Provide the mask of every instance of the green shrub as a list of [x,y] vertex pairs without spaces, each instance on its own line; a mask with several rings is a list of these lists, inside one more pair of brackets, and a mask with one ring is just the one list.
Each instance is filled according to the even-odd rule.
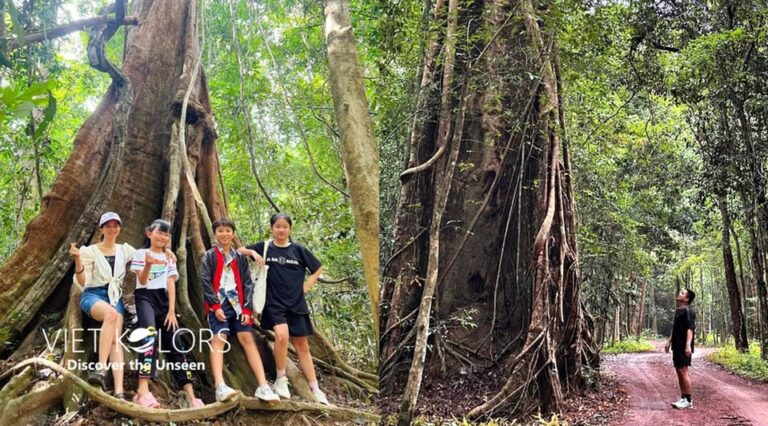
[[748,353],[740,353],[733,347],[727,347],[720,349],[712,354],[707,359],[710,361],[721,365],[728,370],[740,376],[761,381],[768,381],[768,361],[761,359],[759,345],[753,342]]
[[613,345],[604,346],[602,349],[602,353],[612,354],[625,353],[650,352],[655,350],[655,346],[649,342],[643,339],[630,338],[625,340],[615,342]]

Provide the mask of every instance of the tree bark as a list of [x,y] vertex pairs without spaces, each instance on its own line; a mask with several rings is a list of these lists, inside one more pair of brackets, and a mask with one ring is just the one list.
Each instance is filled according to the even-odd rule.
[[348,0],[325,0],[325,33],[335,114],[341,136],[342,158],[351,201],[357,235],[361,248],[365,277],[367,285],[375,331],[378,337],[379,329],[379,161],[378,146],[373,135],[373,129],[364,86],[362,70],[351,24]]
[[[433,353],[427,351],[421,375],[438,377],[443,381],[468,359],[478,369],[502,367],[508,380],[488,402],[473,409],[469,416],[508,412],[534,405],[545,411],[558,411],[565,392],[584,386],[576,373],[597,365],[592,346],[592,322],[581,303],[570,164],[561,113],[556,44],[545,14],[525,0],[520,8],[499,0],[471,4],[436,1],[434,6],[415,117],[409,142],[410,155],[401,178],[402,188],[395,229],[394,254],[384,267],[381,318],[380,369],[382,392],[392,395],[401,392],[403,380],[417,381],[425,343],[432,339]],[[466,357],[440,350],[448,342],[456,342],[472,348]],[[478,327],[436,326],[450,324],[455,317],[468,317]],[[526,71],[540,78],[524,81],[513,77]],[[460,87],[468,89],[467,96],[457,96]],[[459,28],[468,35],[453,38]],[[444,178],[454,172],[450,185]],[[425,327],[435,330],[430,338]],[[445,202],[440,194],[448,192]]]
[[730,231],[731,223],[727,205],[726,196],[722,193],[718,193],[717,196],[718,207],[721,213],[722,225],[722,245],[726,285],[728,292],[735,345],[736,349],[742,352],[748,351],[748,344],[745,321],[741,307],[741,299],[735,269],[733,256],[730,244]]
[[750,327],[749,309],[748,302],[748,294],[749,286],[745,279],[741,250],[741,246],[736,232],[731,223],[730,232],[736,247],[736,257],[735,261],[739,271],[738,278],[738,286],[741,296],[741,308],[744,315],[745,327],[747,331],[748,337],[750,336],[754,337],[754,332],[757,331]]
[[640,299],[639,304],[639,311],[638,318],[635,331],[635,335],[639,338],[643,328],[644,313],[646,301],[646,292],[648,284],[648,279],[644,277],[642,286]]

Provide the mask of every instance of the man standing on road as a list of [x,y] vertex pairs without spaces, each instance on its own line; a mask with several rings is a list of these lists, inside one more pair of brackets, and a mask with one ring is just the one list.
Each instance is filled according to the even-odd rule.
[[673,362],[677,375],[681,392],[681,399],[671,405],[677,409],[682,409],[693,408],[691,396],[692,388],[688,370],[691,364],[691,360],[694,347],[693,339],[695,332],[695,313],[690,306],[693,302],[695,298],[695,293],[689,289],[684,289],[679,292],[676,298],[676,308],[671,337],[666,343],[665,350],[668,353],[671,347],[673,354]]

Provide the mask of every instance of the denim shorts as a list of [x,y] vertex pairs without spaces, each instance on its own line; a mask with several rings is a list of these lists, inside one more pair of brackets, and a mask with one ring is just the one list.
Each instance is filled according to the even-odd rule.
[[[85,287],[80,299],[80,309],[90,317],[92,308],[97,302],[102,301],[109,305],[110,303],[108,295],[108,286],[102,286],[98,287]],[[114,307],[119,315],[124,316],[125,311],[123,302],[121,298],[116,306]]]
[[220,305],[226,317],[225,321],[219,321],[215,316],[214,312],[208,312],[208,320],[211,330],[214,335],[220,333],[226,336],[230,335],[230,331],[234,331],[236,333],[247,332],[251,332],[252,328],[250,324],[244,325],[241,323],[234,309],[227,299]]

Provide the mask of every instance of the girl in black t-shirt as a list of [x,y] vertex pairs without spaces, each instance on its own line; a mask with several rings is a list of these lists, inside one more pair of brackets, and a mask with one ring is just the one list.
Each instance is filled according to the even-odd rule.
[[[273,240],[269,244],[265,260],[261,256],[264,252],[264,241],[239,249],[241,253],[253,258],[261,265],[266,263],[269,267],[267,274],[266,300],[261,320],[261,327],[274,330],[275,336],[274,354],[277,373],[274,390],[281,398],[290,399],[290,394],[286,372],[286,367],[289,338],[295,349],[300,365],[317,402],[329,404],[326,396],[319,388],[308,343],[308,336],[314,334],[304,294],[314,286],[322,271],[322,265],[309,249],[290,240],[292,221],[288,215],[277,213],[270,218],[270,228]],[[305,281],[307,270],[310,274]]]

